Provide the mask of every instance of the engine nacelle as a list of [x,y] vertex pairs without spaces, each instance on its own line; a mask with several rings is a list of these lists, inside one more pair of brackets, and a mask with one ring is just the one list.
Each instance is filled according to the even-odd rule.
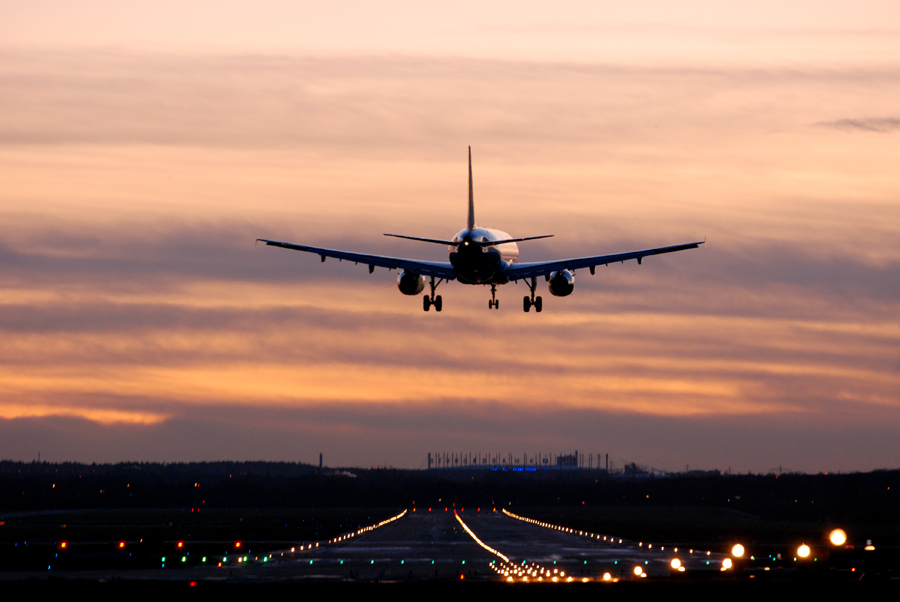
[[551,294],[558,297],[562,297],[570,295],[574,289],[574,275],[568,270],[563,270],[549,274],[548,287]]
[[425,286],[425,278],[421,275],[402,271],[398,277],[398,287],[401,293],[405,295],[417,295],[423,291]]

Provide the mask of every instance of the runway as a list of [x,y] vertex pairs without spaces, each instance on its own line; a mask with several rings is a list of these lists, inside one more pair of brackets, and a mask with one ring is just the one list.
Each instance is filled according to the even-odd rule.
[[[264,557],[248,558],[246,563],[237,563],[247,576],[267,577],[364,580],[485,579],[508,581],[585,581],[653,578],[723,571],[723,563],[730,567],[730,559],[722,554],[622,539],[609,535],[574,530],[535,521],[493,508],[475,509],[417,508],[382,526],[360,534],[350,533],[330,541],[272,553]],[[228,563],[232,570],[236,566],[232,558]]]

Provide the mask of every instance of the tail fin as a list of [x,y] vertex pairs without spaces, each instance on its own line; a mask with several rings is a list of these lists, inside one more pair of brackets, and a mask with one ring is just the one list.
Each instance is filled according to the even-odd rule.
[[473,188],[472,169],[471,146],[469,146],[469,199],[468,210],[467,229],[471,230],[475,229],[474,207]]

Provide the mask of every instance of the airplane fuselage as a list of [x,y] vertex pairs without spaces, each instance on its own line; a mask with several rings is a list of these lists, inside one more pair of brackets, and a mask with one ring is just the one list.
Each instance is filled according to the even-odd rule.
[[503,284],[508,283],[507,268],[518,261],[519,253],[516,242],[510,242],[489,246],[478,244],[490,241],[508,240],[512,237],[506,233],[498,230],[476,227],[477,228],[460,230],[451,241],[461,244],[449,246],[449,261],[456,271],[458,281],[465,284]]

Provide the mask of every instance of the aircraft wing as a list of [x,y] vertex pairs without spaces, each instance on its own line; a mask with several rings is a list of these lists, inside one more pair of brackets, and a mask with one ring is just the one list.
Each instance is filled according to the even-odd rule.
[[507,273],[509,280],[516,280],[548,275],[552,272],[567,269],[572,270],[582,268],[592,268],[599,265],[606,265],[612,263],[635,259],[640,263],[643,258],[647,256],[669,253],[683,250],[697,248],[706,241],[696,242],[659,248],[606,255],[558,260],[546,262],[524,263],[513,264],[508,268]]
[[257,239],[259,242],[263,242],[270,246],[280,247],[319,255],[323,262],[327,257],[364,264],[370,266],[370,271],[375,267],[379,267],[391,269],[400,269],[425,276],[431,276],[449,281],[456,279],[456,271],[450,263],[432,262],[357,253],[315,247],[262,239]]

